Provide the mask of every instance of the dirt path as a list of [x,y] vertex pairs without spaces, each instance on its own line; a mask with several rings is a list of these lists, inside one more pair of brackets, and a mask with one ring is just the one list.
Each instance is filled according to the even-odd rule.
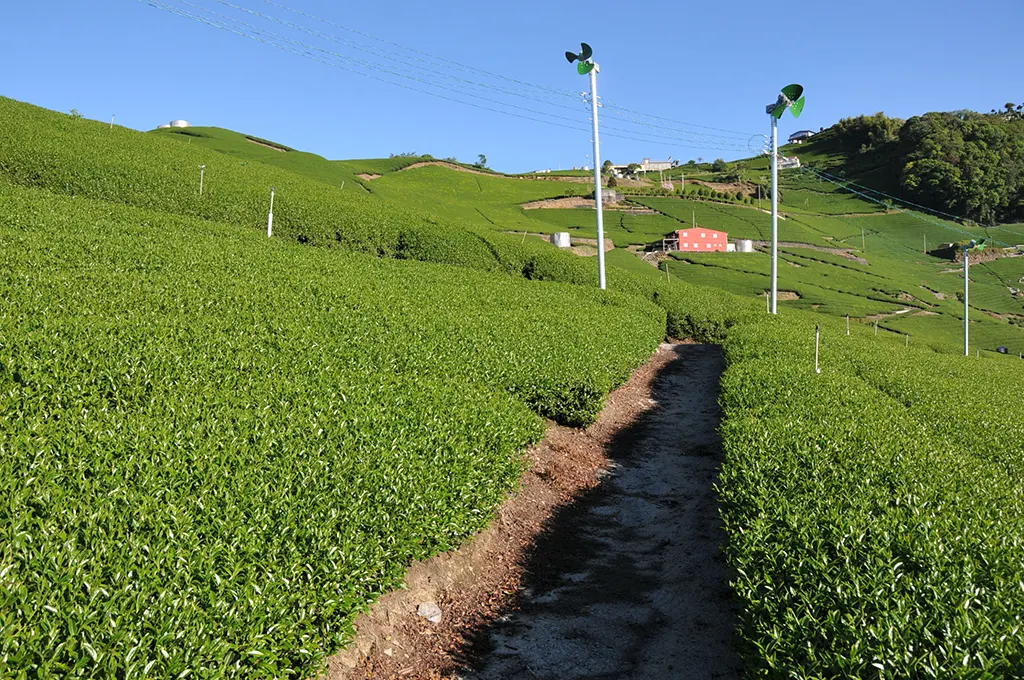
[[720,463],[718,384],[724,361],[719,347],[703,345],[673,346],[676,357],[659,375],[651,396],[659,405],[634,425],[618,433],[608,448],[615,465],[610,477],[571,506],[557,512],[530,556],[515,612],[480,633],[468,656],[479,660],[461,677],[483,680],[511,678],[677,678],[731,678],[739,675],[739,663],[729,644],[736,621],[728,585],[729,574],[719,549],[723,538],[713,486]]
[[[720,534],[711,486],[720,460],[714,432],[718,422],[717,386],[723,358],[716,347],[665,343],[625,384],[610,395],[598,421],[585,430],[549,425],[544,441],[527,454],[530,464],[519,491],[502,504],[489,528],[457,551],[413,565],[406,576],[406,588],[385,596],[356,622],[357,636],[349,648],[332,658],[326,679],[359,678],[582,677],[557,671],[552,675],[508,674],[494,663],[509,663],[513,658],[487,653],[495,620],[520,606],[512,621],[532,616],[533,598],[553,590],[542,585],[564,579],[569,583],[581,573],[594,575],[573,585],[580,615],[590,615],[596,634],[638,641],[637,630],[645,631],[651,642],[623,652],[641,675],[620,677],[712,677],[686,673],[701,668],[726,668],[718,677],[730,677],[734,667],[725,642],[733,625],[727,604],[728,592],[718,552]],[[523,646],[523,662],[536,669],[564,663],[567,649]],[[601,560],[589,528],[569,523],[594,514],[612,549]],[[417,615],[418,606],[428,600],[439,605],[443,618],[434,624]],[[608,662],[607,673],[593,677],[619,677],[623,659]],[[619,582],[608,569],[623,570]],[[502,645],[516,645],[507,632]],[[594,606],[583,609],[587,597]]]

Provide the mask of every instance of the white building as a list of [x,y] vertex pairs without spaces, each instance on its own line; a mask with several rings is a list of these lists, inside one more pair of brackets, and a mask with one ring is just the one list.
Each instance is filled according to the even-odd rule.
[[801,144],[815,135],[814,131],[808,130],[802,130],[796,132],[789,136],[788,141],[790,143]]
[[640,170],[644,172],[657,172],[667,170],[673,167],[673,161],[670,159],[662,161],[653,161],[648,158],[644,158],[640,165]]

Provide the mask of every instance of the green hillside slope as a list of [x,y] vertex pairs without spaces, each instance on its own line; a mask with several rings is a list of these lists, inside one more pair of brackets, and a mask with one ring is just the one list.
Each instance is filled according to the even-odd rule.
[[[765,275],[765,255],[689,256],[660,271],[618,248],[609,254],[608,291],[595,290],[595,262],[507,232],[528,225],[557,226],[517,208],[526,198],[570,190],[557,181],[485,177],[433,167],[387,173],[373,194],[344,190],[321,177],[160,134],[132,133],[0,98],[0,260],[0,415],[0,566],[0,677],[312,677],[350,636],[352,617],[400,579],[410,560],[448,549],[482,526],[522,472],[521,449],[541,435],[544,416],[575,425],[592,421],[607,394],[667,335],[722,343],[728,362],[722,385],[724,464],[718,481],[748,673],[768,677],[1014,677],[1023,673],[1024,545],[1019,527],[1024,510],[1017,389],[1024,377],[1024,361],[936,354],[957,351],[944,329],[957,323],[957,268],[917,251],[913,217],[838,198],[843,211],[822,209],[832,191],[816,192],[799,174],[791,221],[804,220],[808,240],[784,246],[781,281],[805,294],[769,318],[756,288]],[[1018,257],[975,267],[973,325],[991,344],[1020,329],[1007,314]],[[763,230],[763,213],[736,203],[658,197],[659,214],[619,225],[623,235],[685,222],[700,205],[709,228],[727,218]],[[264,233],[269,186],[277,187],[274,239]],[[883,318],[877,335],[867,314],[905,309],[913,312]],[[210,190],[199,197],[195,169],[206,163]],[[844,309],[866,314],[846,334]],[[820,372],[814,371],[815,329],[821,329]],[[967,229],[939,221],[935,234]]]

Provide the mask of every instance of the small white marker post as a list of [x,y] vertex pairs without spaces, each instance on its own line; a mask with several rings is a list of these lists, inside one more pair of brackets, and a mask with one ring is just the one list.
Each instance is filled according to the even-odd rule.
[[201,197],[203,194],[204,182],[204,178],[205,164],[201,164],[199,167],[200,171],[199,195]]
[[906,341],[905,346],[908,347],[909,347],[909,334],[906,334],[905,337]]
[[820,374],[819,359],[819,350],[820,332],[819,325],[816,324],[815,329],[815,365],[814,369],[816,374]]
[[342,181],[341,186],[341,192],[343,192],[345,184],[345,181]]
[[878,328],[878,322],[877,318],[874,322],[874,335],[877,336]]
[[110,129],[112,130],[114,125],[115,115],[112,114],[112,116],[110,124]]
[[846,316],[846,333],[849,337],[850,333],[850,317],[848,313]]
[[267,228],[267,237],[270,238],[272,237],[273,218],[273,205],[275,192],[275,188],[271,186],[270,201],[270,205],[268,213]]

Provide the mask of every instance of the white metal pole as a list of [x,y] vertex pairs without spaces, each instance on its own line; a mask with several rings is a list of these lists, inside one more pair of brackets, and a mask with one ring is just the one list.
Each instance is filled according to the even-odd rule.
[[115,115],[112,114],[111,122],[110,125],[110,129],[112,130],[114,125]]
[[204,175],[205,165],[200,165],[200,179],[199,192],[200,198],[203,193],[204,179]]
[[968,251],[965,247],[963,251],[964,267],[964,350],[965,356],[969,356],[969,306],[968,302],[969,290],[969,268]]
[[819,325],[816,324],[815,331],[815,373],[818,374],[820,373],[819,362],[819,344],[820,334]]
[[594,170],[595,191],[594,191],[596,210],[598,251],[599,289],[606,290],[604,241],[603,232],[603,213],[600,170],[600,150],[598,128],[598,112],[597,75],[599,68],[596,62],[590,72],[591,99],[592,109]]
[[846,316],[846,334],[850,336],[850,317],[848,313]]
[[272,186],[270,196],[270,207],[268,212],[267,231],[267,236],[268,238],[272,237],[273,215],[273,205],[275,192],[275,188]]
[[777,185],[778,179],[777,156],[777,119],[772,115],[772,149],[771,170],[772,192],[771,198],[772,206],[771,247],[771,271],[770,275],[771,301],[771,314],[777,314],[777,224],[778,214]]

